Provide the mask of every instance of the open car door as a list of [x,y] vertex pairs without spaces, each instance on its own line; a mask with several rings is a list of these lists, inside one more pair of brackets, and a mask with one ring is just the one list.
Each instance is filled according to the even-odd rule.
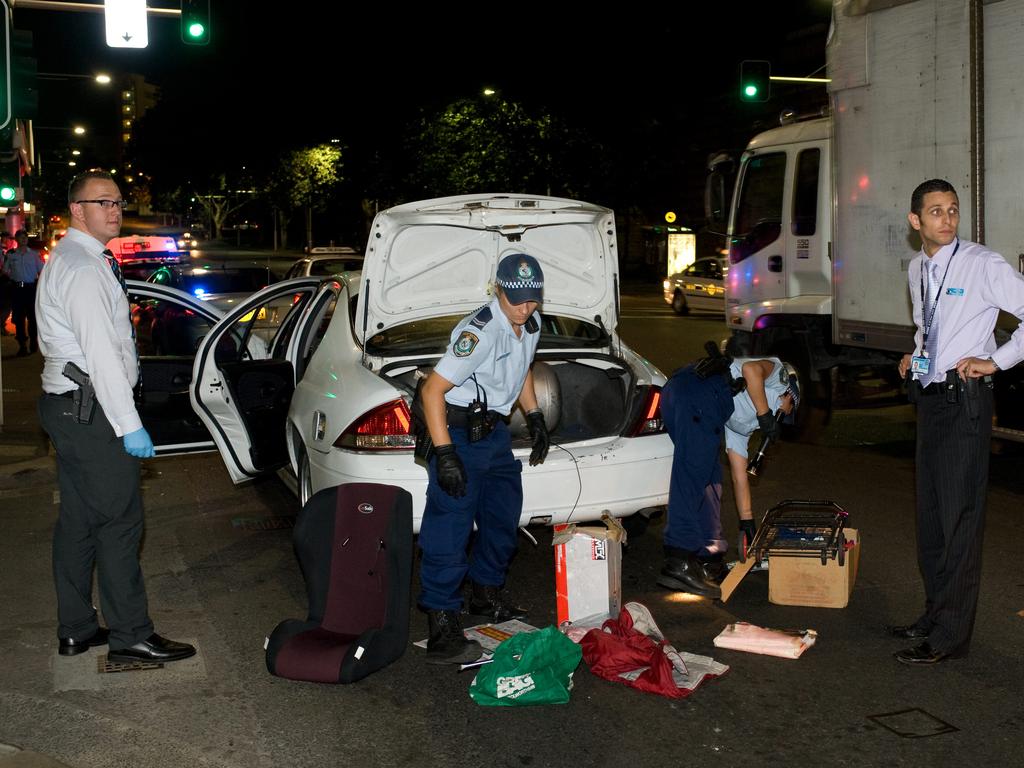
[[272,285],[242,302],[222,319],[201,342],[195,358],[190,396],[192,407],[213,438],[233,482],[239,483],[287,464],[286,429],[287,414],[295,384],[294,366],[287,354],[309,301],[322,278],[296,278]]
[[209,433],[192,408],[189,394],[196,352],[201,341],[221,318],[221,313],[215,308],[193,296],[169,287],[131,280],[126,283],[140,369],[140,387],[137,393],[136,406],[141,419],[154,444],[158,456],[214,450],[215,446]]

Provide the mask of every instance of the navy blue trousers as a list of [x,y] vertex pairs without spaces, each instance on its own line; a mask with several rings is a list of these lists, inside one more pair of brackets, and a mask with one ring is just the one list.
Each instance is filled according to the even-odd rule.
[[722,473],[719,454],[723,430],[734,409],[732,394],[723,377],[717,374],[701,380],[689,365],[673,374],[662,391],[661,412],[674,447],[669,493],[668,518],[664,535],[665,548],[706,555],[725,551],[726,543],[722,537],[720,516]]
[[[505,423],[500,421],[489,436],[472,444],[468,441],[465,429],[450,429],[450,435],[467,472],[467,489],[464,498],[452,498],[437,484],[436,459],[430,461],[426,506],[419,536],[419,546],[422,552],[420,607],[431,610],[460,610],[462,606],[461,585],[467,574],[472,581],[483,585],[500,586],[504,584],[508,567],[517,547],[517,532],[523,502],[521,462],[513,457],[510,433]],[[466,551],[475,523],[477,530],[471,558]]]

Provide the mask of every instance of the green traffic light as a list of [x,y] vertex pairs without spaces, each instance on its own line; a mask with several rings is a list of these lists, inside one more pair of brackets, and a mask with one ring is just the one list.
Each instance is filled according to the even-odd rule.
[[188,34],[193,38],[197,39],[203,37],[205,33],[205,26],[199,22],[194,22],[188,25]]
[[758,93],[758,89],[756,85],[749,84],[744,87],[744,93],[746,97],[751,98],[755,97]]
[[0,187],[0,201],[7,202],[11,202],[15,200],[16,196],[16,191],[14,187],[10,186]]

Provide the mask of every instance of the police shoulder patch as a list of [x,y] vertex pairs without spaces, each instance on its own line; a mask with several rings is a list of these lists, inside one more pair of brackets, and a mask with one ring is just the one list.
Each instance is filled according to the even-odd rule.
[[492,318],[492,314],[490,306],[485,306],[476,313],[470,324],[478,328],[483,329]]
[[453,352],[456,357],[465,357],[471,354],[479,342],[479,337],[475,334],[467,330],[463,330],[453,346]]

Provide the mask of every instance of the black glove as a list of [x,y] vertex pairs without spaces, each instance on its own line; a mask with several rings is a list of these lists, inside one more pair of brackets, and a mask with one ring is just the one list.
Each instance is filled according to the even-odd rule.
[[741,538],[745,537],[745,547],[749,547],[755,536],[757,530],[755,521],[752,519],[739,519],[739,531]]
[[763,435],[766,439],[774,441],[778,436],[778,423],[775,414],[770,411],[757,415],[758,426]]
[[543,413],[538,409],[526,413],[526,419],[533,446],[529,461],[530,466],[535,466],[544,462],[549,450],[550,440]]
[[440,487],[450,496],[457,498],[465,496],[467,480],[465,469],[453,443],[441,446],[435,446],[437,480]]

